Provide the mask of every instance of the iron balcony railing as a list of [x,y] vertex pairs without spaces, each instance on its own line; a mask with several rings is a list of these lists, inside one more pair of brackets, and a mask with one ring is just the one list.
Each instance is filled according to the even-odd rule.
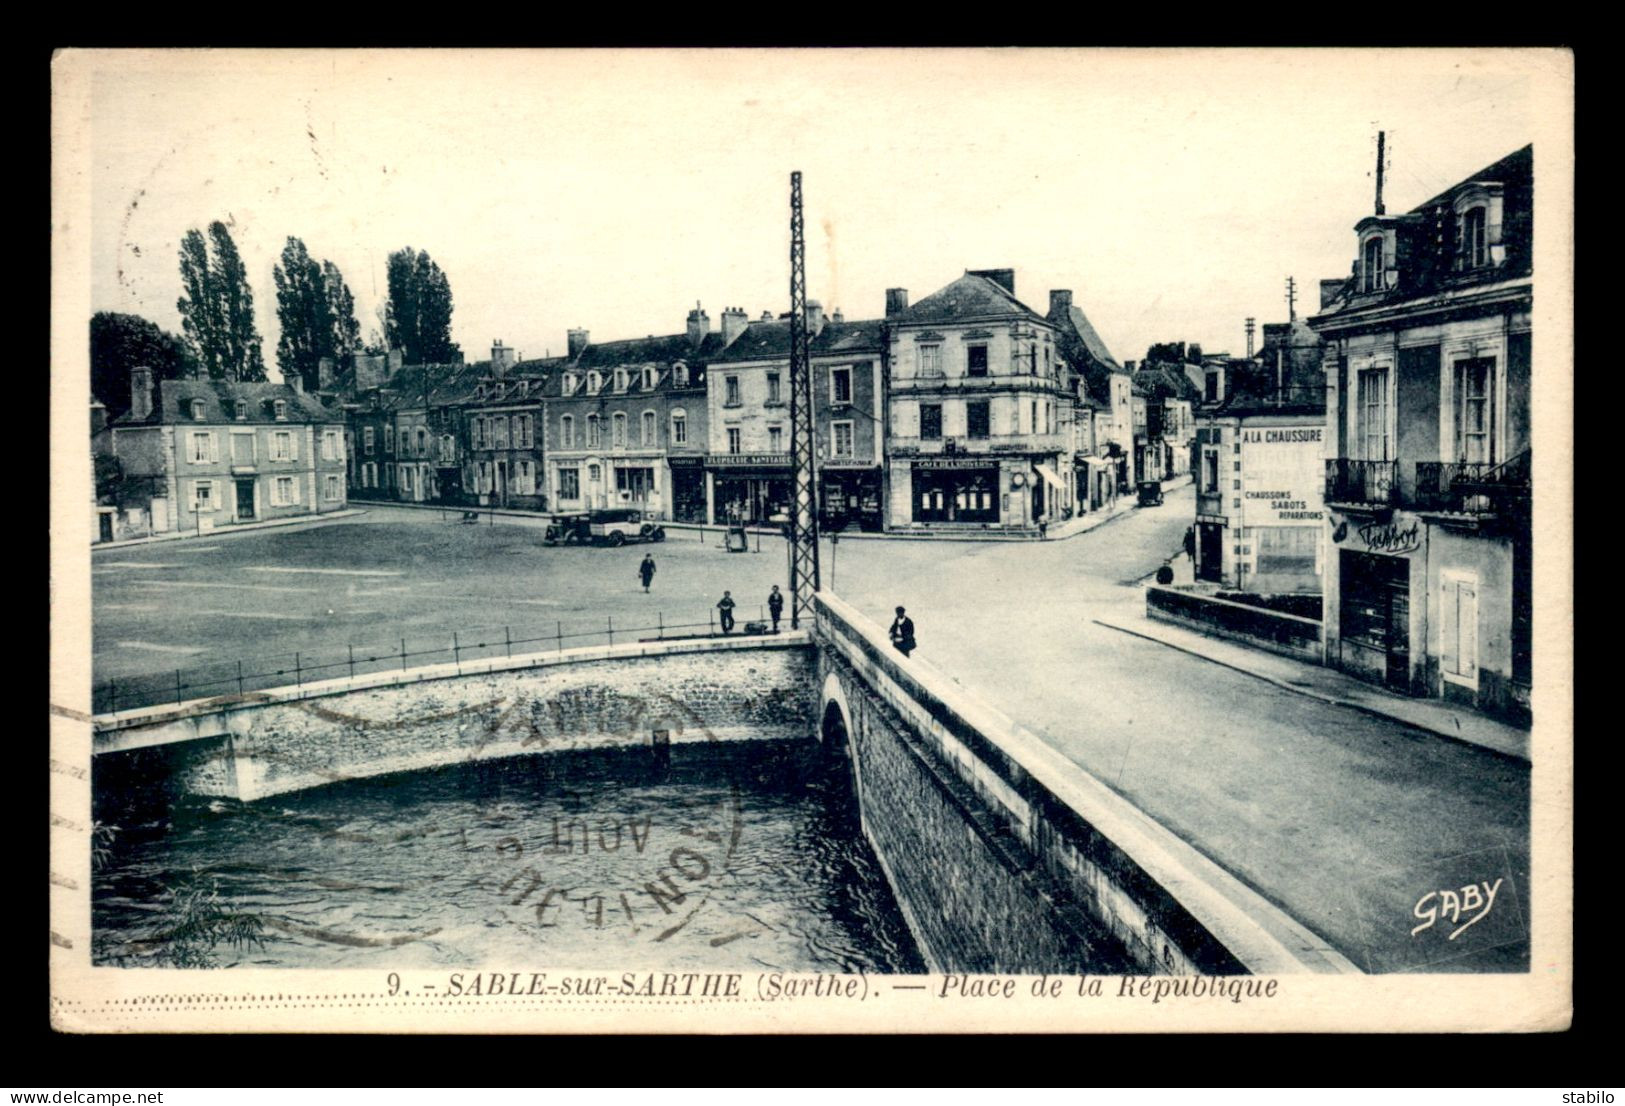
[[1396,506],[1398,501],[1397,461],[1369,461],[1344,458],[1327,459],[1325,498],[1326,502],[1367,506]]

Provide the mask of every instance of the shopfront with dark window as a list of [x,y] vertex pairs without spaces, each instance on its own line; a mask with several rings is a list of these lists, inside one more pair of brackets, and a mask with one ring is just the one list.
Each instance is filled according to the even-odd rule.
[[712,470],[715,522],[766,523],[777,517],[788,518],[792,501],[791,472],[787,455],[778,453],[754,454],[712,454],[707,460]]
[[1397,690],[1408,691],[1410,682],[1410,561],[1406,558],[1344,550],[1340,551],[1340,629],[1343,666],[1351,672],[1381,682]]
[[882,527],[881,470],[875,467],[843,469],[827,464],[821,471],[822,497],[822,525],[831,528],[856,527],[866,531],[879,531]]
[[677,521],[700,523],[706,522],[706,500],[703,468],[700,457],[670,457],[672,518]]
[[1000,519],[1000,487],[998,466],[982,461],[967,459],[963,461],[916,462],[912,470],[913,521],[923,523],[998,523]]

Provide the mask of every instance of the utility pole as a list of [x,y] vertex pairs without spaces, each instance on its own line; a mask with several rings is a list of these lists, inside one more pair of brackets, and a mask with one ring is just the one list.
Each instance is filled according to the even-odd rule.
[[811,378],[806,313],[805,253],[801,172],[791,173],[790,321],[791,333],[791,352],[789,373],[792,487],[792,501],[788,535],[790,568],[791,629],[799,628],[802,613],[812,614],[813,594],[819,590],[819,543],[816,506],[816,458]]
[[1245,322],[1246,344],[1246,355],[1249,360],[1253,357],[1254,353],[1255,321],[1255,317],[1246,317]]
[[1285,297],[1289,307],[1289,321],[1295,321],[1295,300],[1296,296],[1295,279],[1291,276],[1286,277],[1286,295]]

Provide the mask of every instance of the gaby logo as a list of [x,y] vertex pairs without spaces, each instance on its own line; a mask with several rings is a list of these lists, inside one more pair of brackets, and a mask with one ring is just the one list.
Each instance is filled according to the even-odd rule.
[[[1416,903],[1412,912],[1415,917],[1423,920],[1421,924],[1410,929],[1412,938],[1442,922],[1455,926],[1446,939],[1453,940],[1464,931],[1487,916],[1493,908],[1495,897],[1505,878],[1497,878],[1492,885],[1488,880],[1471,884],[1458,889],[1445,889],[1427,892]],[[1463,916],[1470,916],[1466,922],[1458,925]]]

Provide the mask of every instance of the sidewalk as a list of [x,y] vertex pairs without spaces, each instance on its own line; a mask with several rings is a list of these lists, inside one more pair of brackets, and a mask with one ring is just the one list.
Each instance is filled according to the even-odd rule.
[[305,525],[324,524],[331,521],[364,515],[367,510],[360,508],[347,508],[343,510],[242,524],[233,524],[217,527],[202,533],[194,529],[115,541],[92,543],[91,550],[117,549],[151,544],[200,538],[206,539],[221,538],[264,529]]
[[1281,688],[1328,702],[1399,721],[1412,727],[1528,762],[1530,758],[1530,732],[1439,700],[1400,697],[1331,669],[1306,663],[1147,617],[1143,612],[1136,619],[1126,607],[1094,621],[1099,625],[1157,642],[1257,678]]

